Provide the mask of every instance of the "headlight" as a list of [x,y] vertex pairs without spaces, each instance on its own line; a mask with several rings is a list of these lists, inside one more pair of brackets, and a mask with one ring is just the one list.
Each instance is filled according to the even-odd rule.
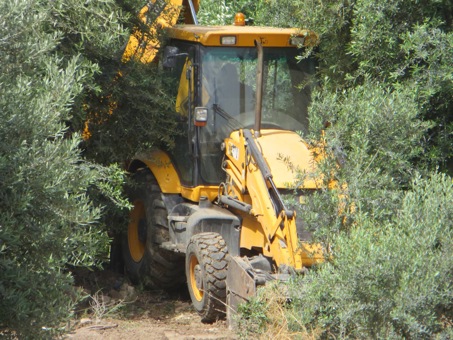
[[207,122],[208,112],[207,108],[205,107],[197,107],[195,108],[194,121],[194,125],[197,126],[205,126]]

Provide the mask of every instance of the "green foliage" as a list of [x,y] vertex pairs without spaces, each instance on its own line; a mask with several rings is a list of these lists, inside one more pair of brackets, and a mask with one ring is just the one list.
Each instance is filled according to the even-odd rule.
[[[405,55],[403,46],[408,43],[407,34],[411,35],[413,31],[417,31],[422,26],[439,29],[444,25],[443,11],[448,14],[449,5],[440,3],[436,1],[426,1],[416,6],[411,1],[403,0],[394,0],[381,4],[367,0],[357,1],[353,9],[353,19],[351,23],[351,35],[347,49],[357,63],[359,72],[369,73],[382,78],[386,77],[398,67],[406,61],[407,55]],[[425,51],[426,55],[430,54],[429,45],[417,44],[417,49]],[[432,35],[425,41],[437,45],[439,36]],[[453,27],[444,27],[448,31]]]
[[257,3],[256,22],[263,25],[292,26],[312,29],[319,34],[321,43],[316,54],[319,60],[318,76],[324,89],[334,91],[357,86],[366,81],[377,81],[390,88],[411,87],[417,94],[420,118],[436,122],[436,124],[425,137],[429,149],[425,151],[430,155],[423,160],[434,168],[440,164],[445,170],[452,161],[452,107],[453,89],[451,61],[453,57],[453,37],[452,4],[448,1],[424,1],[415,3],[407,0],[394,0],[383,3],[371,0],[353,1],[283,1],[265,0]]
[[267,324],[270,320],[266,312],[269,306],[266,302],[266,298],[260,293],[269,293],[262,290],[259,290],[258,294],[252,298],[248,303],[240,304],[238,308],[238,313],[236,319],[233,321],[238,324],[238,328],[239,334],[242,338],[246,338],[254,334],[258,334],[263,332],[266,328]]
[[[342,93],[325,92],[314,97],[312,108],[313,117],[311,121],[313,130],[320,131],[323,121],[329,121],[331,126],[325,130],[326,150],[329,155],[320,166],[324,174],[335,174],[340,187],[347,185],[347,196],[350,203],[354,202],[356,209],[372,214],[377,218],[392,215],[397,206],[401,188],[407,187],[416,171],[424,171],[423,167],[414,168],[414,160],[423,156],[424,150],[423,136],[432,125],[419,119],[416,93],[410,88],[401,88],[391,91],[385,88],[382,84],[367,83]],[[316,133],[313,139],[320,138]]]
[[94,113],[90,117],[89,130],[92,135],[85,143],[88,156],[103,164],[109,164],[113,162],[122,162],[133,157],[137,152],[149,150],[154,146],[165,148],[172,148],[175,135],[179,134],[176,130],[175,97],[171,95],[177,90],[177,86],[154,64],[145,64],[135,61],[130,61],[121,67],[122,76],[117,76],[104,93],[93,95],[86,103],[86,109]]
[[344,80],[346,75],[352,71],[354,67],[350,56],[345,48],[345,42],[349,41],[350,33],[350,24],[355,1],[345,1],[331,0],[319,2],[320,1],[299,1],[285,0],[283,1],[271,0],[260,1],[257,6],[256,21],[257,25],[266,25],[280,27],[297,27],[314,30],[319,36],[321,43],[316,54],[319,60],[319,79],[324,80],[330,80],[323,85],[327,87],[332,81],[334,88],[340,86]]
[[[102,72],[96,77],[96,82],[100,84],[100,89],[87,91],[84,100],[83,107],[88,116],[88,120],[81,123],[88,124],[90,138],[86,139],[84,144],[85,154],[89,159],[101,164],[121,163],[133,157],[140,152],[149,150],[153,147],[172,148],[175,136],[179,133],[176,128],[177,124],[175,112],[175,103],[178,86],[155,62],[144,64],[135,55],[126,61],[122,60],[122,56],[117,53],[116,57],[107,58],[101,61]],[[133,31],[139,31],[139,46],[151,45],[156,39],[163,42],[166,38],[165,33],[161,28],[155,31],[138,19],[138,16],[131,16],[125,24]],[[137,13],[145,4],[138,0],[119,1],[119,5],[126,11]],[[147,14],[146,22],[153,23],[160,14],[160,11],[152,8]],[[155,3],[158,9],[163,1]],[[161,50],[156,58],[161,58]],[[80,124],[77,129],[84,129]]]
[[[368,215],[362,214],[357,218],[357,224],[347,233],[342,233],[336,238],[332,260],[288,285],[291,304],[284,306],[281,317],[289,321],[284,329],[296,333],[312,330],[311,335],[315,337],[358,338],[447,338],[451,333],[453,293],[452,280],[453,261],[450,255],[453,247],[452,201],[453,197],[452,179],[446,175],[435,174],[428,179],[417,178],[405,195],[397,212],[387,223],[378,222]],[[255,303],[253,311],[246,314],[251,324],[262,324],[261,314],[268,316],[269,306]],[[263,331],[261,326],[256,333],[261,334],[270,330]]]
[[[319,240],[329,243],[333,241],[340,231],[346,231],[357,223],[357,212],[370,215],[376,220],[387,222],[399,207],[401,198],[405,188],[409,187],[414,175],[427,172],[426,167],[421,163],[415,168],[414,161],[423,157],[425,148],[424,136],[433,123],[421,121],[418,115],[417,97],[412,88],[401,88],[391,91],[382,84],[367,82],[350,90],[335,93],[319,90],[314,92],[310,121],[311,135],[304,137],[316,145],[322,140],[325,154],[318,164],[318,171],[310,176],[324,179],[323,187],[305,198],[304,204],[292,203],[308,230],[314,231]],[[323,129],[326,120],[330,125],[327,129]],[[333,179],[336,183],[335,188],[330,187]],[[306,174],[300,174],[301,180],[305,178]]]
[[354,82],[366,75],[397,86],[408,86],[416,88],[420,107],[420,115],[425,118],[436,122],[427,139],[430,157],[425,160],[434,165],[440,164],[446,169],[448,160],[452,157],[452,145],[450,141],[453,132],[451,116],[453,92],[453,72],[450,61],[453,57],[453,25],[451,20],[452,6],[446,2],[426,1],[418,6],[411,6],[411,2],[398,0],[387,3],[383,6],[371,1],[358,2],[354,8],[354,18],[351,28],[351,39],[348,43],[347,49],[357,67],[355,71],[349,74],[349,79]]
[[[320,34],[321,42],[316,55],[319,59],[319,86],[313,97],[309,114],[311,135],[307,136],[317,146],[322,139],[326,154],[318,167],[325,181],[324,187],[306,198],[298,213],[308,228],[315,231],[316,239],[329,245],[328,261],[299,281],[289,285],[292,304],[285,307],[280,317],[289,321],[281,327],[291,334],[302,334],[308,329],[312,338],[448,338],[452,331],[452,287],[451,238],[453,230],[451,220],[452,179],[436,170],[451,171],[452,145],[453,38],[452,5],[447,1],[424,1],[416,3],[402,0],[379,2],[369,0],[357,1],[267,1],[257,3],[256,22],[284,26],[298,26],[312,29]],[[257,334],[270,334],[273,324],[266,320],[266,326],[256,330]],[[270,308],[256,305],[250,315],[260,315]],[[335,188],[327,189],[332,178],[337,183]],[[252,317],[249,323],[259,322]],[[330,126],[324,130],[326,121]]]
[[38,2],[37,1],[3,1],[0,6],[0,57],[3,61],[0,76],[0,140],[0,260],[0,333],[9,332],[21,338],[48,338],[62,331],[61,325],[69,317],[78,297],[72,285],[72,277],[65,267],[69,264],[76,266],[94,266],[104,260],[108,245],[107,234],[98,222],[102,208],[88,196],[88,189],[98,187],[114,199],[119,199],[118,189],[106,179],[119,172],[91,164],[80,155],[81,136],[69,128],[71,119],[80,115],[79,97],[85,87],[94,87],[93,76],[100,68],[91,61],[97,58],[86,51],[96,49],[101,54],[116,44],[122,34],[115,5],[110,1]]
[[232,25],[234,22],[234,15],[239,12],[244,13],[248,19],[253,19],[253,15],[255,10],[256,5],[254,1],[247,0],[229,1],[224,1],[207,0],[205,1],[201,1],[199,11],[197,15],[200,24],[205,25]]
[[453,197],[452,178],[437,174],[426,180],[417,179],[402,201],[402,206],[388,223],[383,224],[374,220],[368,216],[360,216],[358,225],[348,234],[341,234],[336,241],[333,261],[312,272],[298,284],[292,292],[294,312],[300,313],[304,324],[321,327],[327,333],[337,334],[342,338],[393,338],[398,337],[427,338],[445,331],[443,323],[451,323],[452,317],[451,310],[453,299],[451,279],[453,265],[450,253],[453,245],[452,210],[450,202]]

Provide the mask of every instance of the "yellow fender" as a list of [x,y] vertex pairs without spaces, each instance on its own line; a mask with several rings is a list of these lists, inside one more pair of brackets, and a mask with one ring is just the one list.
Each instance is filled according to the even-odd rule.
[[167,153],[161,150],[153,150],[149,152],[137,155],[133,161],[128,165],[128,171],[133,172],[137,170],[141,163],[146,165],[154,175],[163,193],[176,194],[181,193],[181,183],[177,172]]

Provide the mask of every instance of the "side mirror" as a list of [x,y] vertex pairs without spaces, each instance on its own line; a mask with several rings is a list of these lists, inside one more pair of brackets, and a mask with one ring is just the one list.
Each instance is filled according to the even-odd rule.
[[177,56],[181,55],[179,51],[179,48],[174,46],[166,46],[164,50],[163,59],[163,67],[166,68],[174,68],[176,65],[176,60]]

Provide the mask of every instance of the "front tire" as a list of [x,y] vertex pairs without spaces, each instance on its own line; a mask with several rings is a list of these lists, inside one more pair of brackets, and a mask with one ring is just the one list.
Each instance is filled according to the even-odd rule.
[[167,250],[160,248],[160,244],[169,239],[167,220],[167,211],[162,199],[162,194],[156,180],[149,170],[142,170],[134,174],[134,187],[129,193],[134,207],[130,213],[129,223],[122,239],[122,250],[125,270],[131,280],[135,284],[142,284],[153,289],[172,290],[181,287],[184,281],[184,263],[183,258]]
[[207,232],[193,235],[188,245],[186,255],[186,275],[188,288],[194,308],[200,314],[202,322],[212,322],[225,317],[226,309],[226,279],[229,257],[226,244],[221,235],[211,232]]

